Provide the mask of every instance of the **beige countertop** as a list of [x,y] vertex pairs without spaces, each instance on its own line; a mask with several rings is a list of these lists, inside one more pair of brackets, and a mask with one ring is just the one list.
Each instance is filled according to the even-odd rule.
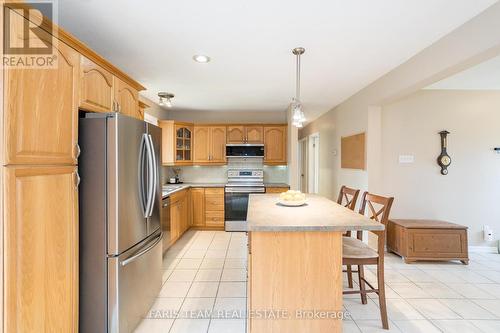
[[277,204],[278,200],[279,194],[250,194],[247,221],[247,231],[340,231],[342,232],[350,230],[384,230],[383,225],[348,209],[322,196],[310,194],[306,194],[306,205],[299,207],[287,207]]
[[168,184],[168,183],[162,186],[162,197],[165,198],[169,196],[174,193],[187,189],[191,187],[225,187],[225,183],[192,183],[172,184]]
[[[205,188],[210,187],[225,187],[226,183],[212,183],[208,182],[200,183],[192,183],[186,182],[188,183],[176,184],[164,184],[162,187],[162,197],[165,198],[169,196],[174,193],[178,192],[191,187],[201,187]],[[265,187],[287,187],[288,189],[289,185],[285,183],[264,183]]]

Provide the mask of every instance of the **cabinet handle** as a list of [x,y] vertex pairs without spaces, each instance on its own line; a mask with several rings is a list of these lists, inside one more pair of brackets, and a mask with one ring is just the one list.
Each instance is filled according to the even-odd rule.
[[78,143],[75,146],[75,152],[76,150],[75,155],[76,159],[78,159],[81,153],[81,149]]
[[78,171],[75,171],[74,176],[75,174],[75,187],[77,190],[80,184],[81,179],[79,175]]

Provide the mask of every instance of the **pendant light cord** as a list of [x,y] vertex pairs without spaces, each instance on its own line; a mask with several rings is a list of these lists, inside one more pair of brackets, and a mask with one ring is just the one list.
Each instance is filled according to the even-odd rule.
[[300,56],[302,55],[298,54],[297,53],[296,70],[296,101],[299,102],[300,100]]

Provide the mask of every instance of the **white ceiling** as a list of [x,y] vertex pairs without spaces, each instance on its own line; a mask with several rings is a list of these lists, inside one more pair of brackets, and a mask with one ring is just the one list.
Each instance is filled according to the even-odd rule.
[[[234,0],[205,1],[119,0],[60,0],[59,5],[59,24],[136,79],[148,88],[144,95],[155,100],[158,91],[175,92],[174,106],[181,109],[250,111],[284,111],[294,93],[295,60],[290,50],[297,46],[306,47],[302,69],[302,99],[309,121],[327,111],[496,2],[496,0],[292,0],[285,1],[269,0],[238,1]],[[213,59],[209,64],[195,63],[192,59],[193,54],[207,54]]]
[[489,60],[442,80],[427,87],[424,89],[459,90],[500,90],[500,56],[498,56]]

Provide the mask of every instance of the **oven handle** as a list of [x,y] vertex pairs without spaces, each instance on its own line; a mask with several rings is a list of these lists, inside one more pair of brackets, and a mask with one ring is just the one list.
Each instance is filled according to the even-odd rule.
[[225,188],[225,192],[228,193],[249,193],[247,194],[256,193],[265,193],[265,188],[259,189],[253,188]]

